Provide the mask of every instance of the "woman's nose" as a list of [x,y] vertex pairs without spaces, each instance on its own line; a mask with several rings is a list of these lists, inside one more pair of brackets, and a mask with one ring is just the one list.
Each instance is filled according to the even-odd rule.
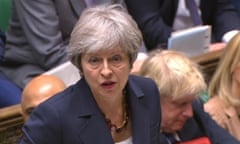
[[112,74],[112,71],[109,64],[107,60],[104,60],[103,62],[103,66],[101,70],[101,74],[104,76],[106,76],[106,77]]

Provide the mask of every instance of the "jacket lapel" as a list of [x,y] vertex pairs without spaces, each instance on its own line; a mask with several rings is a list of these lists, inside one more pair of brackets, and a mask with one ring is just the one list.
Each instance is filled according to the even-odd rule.
[[107,125],[102,114],[99,109],[93,97],[89,87],[88,87],[84,77],[80,80],[80,81],[77,88],[76,89],[77,93],[82,95],[78,95],[78,97],[81,97],[75,109],[77,109],[77,124],[76,124],[78,135],[81,140],[82,141],[87,144],[92,144],[101,143],[108,144],[112,144],[114,143],[110,133]]
[[114,142],[112,138],[108,128],[107,125],[104,125],[105,122],[104,119],[99,117],[95,115],[93,115],[88,118],[86,118],[85,123],[85,124],[80,127],[79,132],[80,133],[79,135],[83,143],[90,144],[95,144],[99,143],[108,144],[113,144]]
[[[84,78],[82,78],[79,83],[78,87],[76,89],[78,92],[75,93],[81,94],[80,103],[76,108],[78,109],[77,124],[78,134],[80,138],[84,143],[91,144],[101,143],[108,144],[113,144],[114,142],[111,136],[111,134],[102,114],[95,101],[93,97],[89,87],[88,87]],[[145,144],[150,143],[150,130],[149,123],[150,125],[149,115],[147,110],[144,106],[143,101],[144,103],[144,94],[141,89],[135,85],[131,82],[131,78],[130,77],[127,88],[128,94],[127,99],[129,103],[129,107],[131,111],[132,128],[133,134],[133,143],[141,144]]]
[[160,133],[160,144],[168,144],[169,143],[166,136],[164,134]]
[[140,143],[145,144],[150,143],[150,129],[148,124],[150,123],[149,120],[149,115],[148,115],[146,110],[140,103],[139,105],[139,100],[136,100],[138,99],[132,97],[131,107],[132,111],[133,130],[133,143],[142,144]]
[[128,98],[129,102],[131,111],[132,121],[133,127],[132,125],[133,137],[133,143],[140,144],[146,144],[150,143],[150,128],[148,124],[150,123],[149,118],[148,112],[144,106],[141,100],[144,96],[144,94],[141,89],[140,89],[133,84],[130,79],[128,84],[129,88],[128,93],[129,91]]

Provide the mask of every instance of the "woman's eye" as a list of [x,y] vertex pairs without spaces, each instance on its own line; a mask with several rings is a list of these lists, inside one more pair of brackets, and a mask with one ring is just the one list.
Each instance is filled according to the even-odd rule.
[[119,55],[113,55],[115,56],[111,57],[110,61],[114,64],[118,64],[122,61],[122,57]]
[[95,57],[91,57],[88,62],[90,63],[90,64],[95,66],[99,64],[101,60],[100,59],[100,58]]

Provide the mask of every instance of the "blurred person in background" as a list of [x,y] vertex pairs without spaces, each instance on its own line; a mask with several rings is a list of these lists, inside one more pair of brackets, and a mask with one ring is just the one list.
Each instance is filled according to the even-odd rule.
[[1,62],[0,66],[0,70],[12,81],[19,87],[22,89],[32,78],[45,72],[69,60],[66,51],[69,44],[70,35],[74,26],[79,18],[82,12],[85,8],[94,6],[99,4],[108,3],[121,3],[121,0],[98,0],[94,2],[90,0],[29,0],[12,0],[12,13],[9,24],[9,27],[6,33],[6,44],[4,50],[3,60]]
[[240,141],[240,33],[236,34],[232,40],[228,43],[218,64],[218,66],[209,84],[208,92],[210,99],[204,104],[205,111],[209,113],[216,122],[221,126],[227,130],[236,138]]
[[49,75],[39,75],[31,80],[24,88],[22,93],[21,108],[22,114],[25,122],[28,120],[32,112],[39,104],[58,93],[64,90],[66,87],[65,83],[62,80],[55,76]]
[[177,143],[182,144],[189,143],[200,144],[238,144],[239,142],[235,139],[226,131],[217,124],[208,114],[204,112],[203,103],[200,98],[201,93],[207,89],[206,84],[203,76],[197,64],[183,54],[179,52],[175,51],[164,50],[160,52],[156,50],[145,60],[139,72],[140,75],[153,79],[157,83],[160,93],[160,97],[161,111],[162,116],[160,132],[160,144],[173,144]]
[[[210,25],[212,28],[212,45],[210,46],[210,50],[214,50],[221,49],[225,47],[225,43],[229,41],[236,33],[240,28],[240,18],[231,0],[125,0],[126,5],[130,14],[131,14],[138,24],[143,34],[144,41],[147,49],[149,51],[156,49],[159,45],[163,48],[167,48],[167,43],[170,36],[172,32],[200,25]],[[194,3],[190,5],[196,7],[189,8],[190,6],[186,5],[186,1]],[[194,13],[196,15],[190,15]]]

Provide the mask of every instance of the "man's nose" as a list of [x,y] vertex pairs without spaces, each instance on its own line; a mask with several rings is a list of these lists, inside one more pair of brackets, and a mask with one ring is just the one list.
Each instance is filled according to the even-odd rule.
[[188,104],[185,109],[183,113],[184,116],[189,117],[189,118],[193,116],[193,113],[192,104]]

